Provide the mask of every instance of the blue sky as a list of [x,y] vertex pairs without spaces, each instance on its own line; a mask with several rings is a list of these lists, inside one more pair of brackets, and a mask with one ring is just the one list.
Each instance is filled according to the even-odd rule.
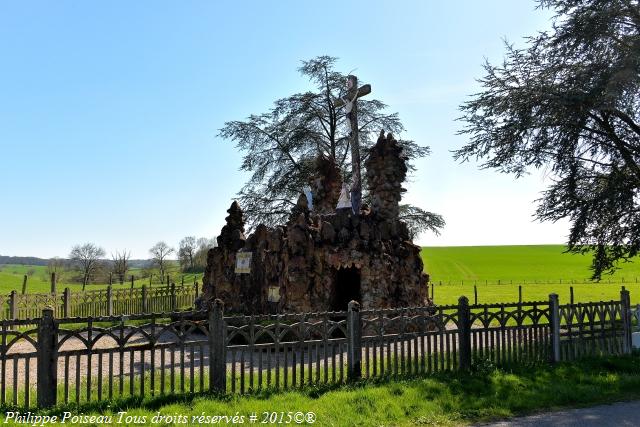
[[175,246],[184,235],[215,237],[224,223],[225,211],[247,177],[238,171],[241,155],[232,144],[215,136],[225,122],[268,110],[274,100],[311,87],[297,72],[300,61],[324,54],[340,57],[338,68],[346,73],[354,69],[361,81],[371,83],[374,95],[400,114],[407,130],[402,136],[432,147],[433,155],[417,162],[418,172],[408,185],[407,201],[444,215],[448,225],[439,237],[425,233],[417,242],[427,245],[523,244],[564,242],[568,224],[540,224],[533,221],[534,202],[546,183],[543,170],[521,180],[453,161],[450,151],[462,145],[466,138],[454,135],[461,126],[457,106],[478,89],[475,79],[482,76],[482,60],[501,61],[504,38],[521,45],[524,37],[549,27],[550,12],[536,10],[533,0],[304,2],[296,1],[186,1],[182,2],[140,1],[87,2],[63,0],[54,2],[0,1],[0,204],[0,255],[66,256],[74,244],[92,241],[110,251],[128,248],[136,258],[148,257],[148,248],[161,239]]

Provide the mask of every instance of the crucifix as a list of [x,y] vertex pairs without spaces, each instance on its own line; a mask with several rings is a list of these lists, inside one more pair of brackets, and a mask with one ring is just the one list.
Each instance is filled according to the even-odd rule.
[[338,108],[344,106],[347,118],[349,119],[351,128],[350,141],[352,164],[352,174],[353,184],[351,190],[351,199],[353,211],[357,216],[360,212],[360,208],[362,195],[360,159],[359,148],[359,133],[357,117],[357,99],[370,93],[372,88],[368,83],[359,88],[357,77],[349,74],[347,82],[347,91],[346,95],[334,101],[334,105]]

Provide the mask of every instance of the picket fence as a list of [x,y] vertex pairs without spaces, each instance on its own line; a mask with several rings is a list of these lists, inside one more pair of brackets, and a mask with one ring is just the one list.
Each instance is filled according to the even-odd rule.
[[134,288],[115,288],[111,285],[101,290],[72,292],[68,287],[61,293],[35,293],[21,294],[13,291],[1,301],[5,308],[0,311],[4,319],[28,319],[40,317],[43,309],[47,307],[53,307],[55,317],[63,318],[70,317],[108,316],[127,314],[152,313],[174,311],[193,307],[194,300],[199,296],[199,284],[151,286],[144,285]]
[[579,357],[631,353],[631,315],[629,291],[622,289],[619,301],[560,305],[557,295],[551,294],[548,301],[478,305],[469,305],[467,297],[461,297],[458,305],[384,309],[361,309],[356,301],[350,302],[348,311],[248,316],[224,316],[222,301],[216,300],[210,311],[99,317],[55,318],[53,309],[44,309],[40,318],[27,320],[3,320],[0,338],[0,403],[15,407],[48,406],[63,403],[82,403],[112,398],[198,392],[245,393],[263,389],[285,389],[387,376],[399,377],[453,370],[469,370],[478,365],[489,363],[496,366],[525,365],[573,360]]

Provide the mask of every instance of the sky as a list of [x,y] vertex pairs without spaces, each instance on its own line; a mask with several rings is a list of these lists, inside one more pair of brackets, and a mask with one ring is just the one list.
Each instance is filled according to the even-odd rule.
[[216,136],[225,122],[268,111],[275,100],[312,87],[297,71],[301,61],[320,55],[337,56],[337,70],[356,73],[362,83],[372,84],[372,95],[400,115],[406,130],[400,137],[432,147],[432,155],[415,163],[418,170],[407,185],[406,201],[444,216],[447,224],[439,236],[425,232],[416,241],[426,246],[561,243],[567,239],[568,222],[540,223],[534,220],[535,201],[550,180],[543,169],[520,179],[491,170],[481,170],[476,162],[458,163],[450,152],[462,146],[468,137],[456,134],[463,125],[458,107],[478,90],[485,58],[494,63],[503,60],[505,39],[524,47],[524,37],[550,27],[550,11],[535,10],[536,3],[528,0],[438,1],[197,1],[25,2],[14,0],[0,3],[0,255],[66,257],[73,245],[93,241],[109,253],[127,248],[134,258],[149,258],[148,249],[161,239],[175,247],[183,236],[217,237],[228,207],[248,176],[238,170],[242,156],[233,144]]

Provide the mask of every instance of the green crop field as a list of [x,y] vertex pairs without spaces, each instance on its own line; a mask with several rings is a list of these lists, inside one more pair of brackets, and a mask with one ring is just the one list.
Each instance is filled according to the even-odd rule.
[[604,275],[599,284],[589,281],[591,273],[589,268],[591,260],[590,255],[576,255],[564,253],[565,246],[560,245],[525,245],[517,246],[423,247],[422,254],[425,266],[425,271],[429,273],[434,290],[434,301],[439,304],[455,304],[462,294],[474,302],[474,284],[478,293],[478,303],[518,302],[519,294],[518,286],[522,286],[522,296],[524,301],[547,300],[549,293],[558,293],[561,303],[569,301],[571,286],[574,291],[574,300],[580,302],[618,299],[620,290],[623,285],[630,291],[632,303],[640,302],[640,261],[620,264],[621,268],[612,275]]
[[[432,281],[457,282],[471,280],[495,282],[500,281],[567,281],[571,280],[584,282],[591,276],[590,265],[592,256],[563,253],[566,248],[562,245],[523,245],[521,246],[474,246],[452,247],[424,247],[422,253],[425,269],[430,275]],[[621,281],[623,277],[630,281],[640,277],[640,260],[636,262],[624,263],[620,265],[621,269],[612,276],[603,276],[603,281]]]

